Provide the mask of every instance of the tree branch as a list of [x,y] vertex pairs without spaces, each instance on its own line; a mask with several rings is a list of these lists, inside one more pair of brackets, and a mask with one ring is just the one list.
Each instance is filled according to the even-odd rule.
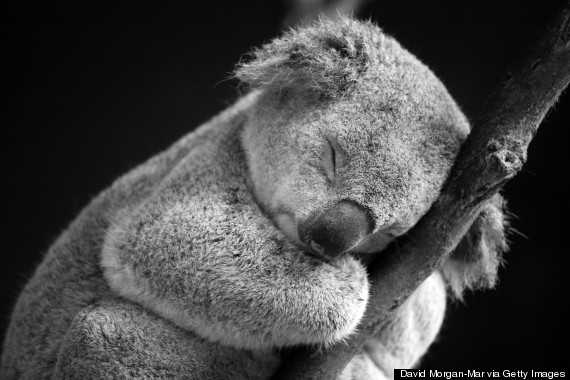
[[485,105],[461,151],[449,178],[437,202],[404,239],[398,241],[398,250],[394,244],[383,253],[383,260],[374,262],[370,269],[371,295],[367,311],[361,322],[357,333],[345,341],[323,350],[307,347],[297,348],[290,353],[273,379],[334,379],[360,349],[368,338],[376,333],[391,314],[448,256],[468,229],[484,205],[505,183],[519,172],[526,161],[528,147],[546,113],[554,104],[570,80],[570,0],[530,47],[529,52],[508,71]]

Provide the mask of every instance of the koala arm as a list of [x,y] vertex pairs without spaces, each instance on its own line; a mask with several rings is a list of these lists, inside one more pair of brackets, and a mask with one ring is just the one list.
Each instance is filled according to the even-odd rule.
[[435,339],[441,327],[444,317],[446,305],[446,291],[444,282],[440,273],[436,272],[423,282],[420,286],[399,308],[391,318],[376,335],[370,338],[362,350],[349,364],[338,380],[351,379],[388,379],[394,377],[394,369],[399,368],[405,369],[414,367],[426,352]]
[[267,379],[279,363],[278,355],[269,351],[260,351],[238,350],[203,340],[194,334],[184,330],[146,310],[137,305],[121,300],[110,300],[84,308],[76,315],[65,337],[56,365],[53,379],[145,379],[168,378],[205,380],[242,379]]
[[398,368],[410,368],[416,365],[420,359],[426,352],[435,339],[442,325],[446,307],[446,291],[444,282],[440,273],[436,272],[423,282],[421,286],[404,302],[395,314],[381,330],[378,334],[370,339],[365,346],[365,352],[369,355],[376,365],[382,369],[389,377],[393,377],[393,369]]
[[117,213],[115,223],[108,231],[102,252],[102,268],[109,285],[116,293],[153,311],[180,326],[212,341],[239,348],[280,347],[304,343],[325,344],[339,340],[352,332],[363,314],[368,296],[368,283],[364,267],[355,258],[345,257],[331,263],[325,263],[299,250],[273,225],[256,204],[248,187],[236,129],[220,125],[216,140],[206,142],[183,159],[153,193],[139,205]]

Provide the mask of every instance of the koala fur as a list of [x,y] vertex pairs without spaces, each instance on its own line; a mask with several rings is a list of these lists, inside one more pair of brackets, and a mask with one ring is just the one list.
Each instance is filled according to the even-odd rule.
[[[434,202],[470,129],[467,121],[438,78],[424,65],[372,23],[342,17],[289,32],[253,53],[253,59],[237,68],[236,76],[250,92],[215,118],[116,181],[89,204],[50,249],[17,301],[5,340],[1,371],[1,379],[112,378],[267,379],[277,369],[285,347],[301,344],[326,345],[341,341],[355,331],[368,301],[368,282],[365,263],[375,257],[395,238],[409,231]],[[383,328],[341,374],[340,379],[390,378],[394,369],[414,366],[435,338],[443,320],[446,298],[445,281],[458,296],[465,287],[493,285],[504,244],[502,199],[489,203],[451,258],[412,294]]]

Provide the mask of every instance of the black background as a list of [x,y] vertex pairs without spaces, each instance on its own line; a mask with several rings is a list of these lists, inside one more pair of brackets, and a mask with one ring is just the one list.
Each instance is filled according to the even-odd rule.
[[[237,82],[228,79],[234,64],[252,47],[268,41],[277,34],[285,7],[279,0],[198,2],[85,0],[54,3],[21,2],[4,9],[3,61],[9,65],[4,74],[8,98],[2,120],[4,210],[9,213],[4,219],[1,276],[1,326],[4,331],[12,302],[51,242],[88,201],[120,174],[161,150],[233,102],[237,96]],[[568,237],[568,205],[567,158],[570,94],[565,95],[546,119],[531,146],[525,170],[504,188],[512,212],[518,217],[511,223],[519,233],[511,235],[512,247],[497,290],[467,295],[465,304],[452,304],[440,336],[422,363],[425,368],[535,368],[552,369],[567,365],[567,344],[569,316],[568,251],[563,241]],[[371,18],[426,63],[441,77],[470,119],[475,117],[483,102],[509,64],[524,51],[527,44],[563,1],[371,1],[358,16]]]

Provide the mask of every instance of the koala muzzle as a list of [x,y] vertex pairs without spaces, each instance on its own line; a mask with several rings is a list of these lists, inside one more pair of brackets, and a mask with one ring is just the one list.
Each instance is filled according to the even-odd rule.
[[370,214],[365,208],[351,201],[345,200],[337,203],[327,209],[323,212],[308,218],[306,222],[299,224],[298,231],[300,239],[311,248],[313,252],[322,258],[329,260],[333,259],[357,245],[362,239],[373,231],[374,224]]

